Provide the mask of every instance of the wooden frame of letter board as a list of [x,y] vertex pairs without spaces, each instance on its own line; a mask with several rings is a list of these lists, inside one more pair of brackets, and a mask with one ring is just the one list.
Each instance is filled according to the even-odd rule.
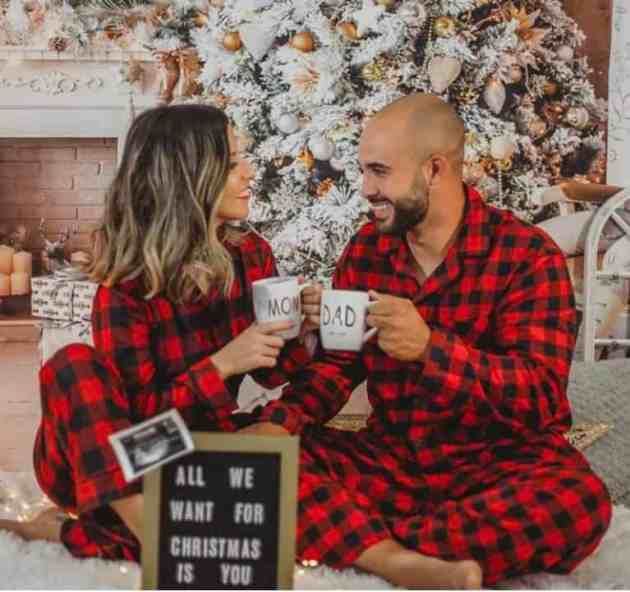
[[[295,544],[296,528],[299,437],[273,437],[240,435],[227,433],[206,433],[192,432],[196,452],[202,451],[215,452],[272,453],[280,455],[279,527],[278,540],[279,544],[277,572],[279,589],[291,589],[293,585],[293,577],[295,561]],[[158,582],[158,553],[161,543],[159,533],[161,497],[161,467],[144,475],[143,485],[144,503],[144,516],[142,554],[142,583],[143,589],[155,590]]]

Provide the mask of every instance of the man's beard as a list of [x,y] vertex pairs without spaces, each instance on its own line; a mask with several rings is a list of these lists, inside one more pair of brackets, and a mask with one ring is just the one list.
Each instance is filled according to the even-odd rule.
[[418,175],[415,180],[413,185],[407,196],[397,199],[395,203],[391,201],[394,212],[391,222],[379,225],[379,231],[383,233],[404,237],[408,232],[422,222],[426,218],[429,207],[429,203],[428,192],[422,187],[422,183]]

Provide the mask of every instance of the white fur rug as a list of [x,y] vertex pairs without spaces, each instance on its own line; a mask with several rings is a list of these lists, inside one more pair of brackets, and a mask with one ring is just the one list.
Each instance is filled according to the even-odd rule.
[[[9,533],[0,531],[0,589],[140,589],[140,570],[137,565],[123,562],[109,562],[95,559],[79,560],[72,557],[62,545],[42,542],[26,542]],[[630,509],[619,506],[614,509],[612,524],[598,551],[569,576],[538,574],[505,582],[502,588],[525,589],[630,589]],[[27,518],[48,504],[38,489],[29,473],[0,473],[0,518]],[[341,572],[322,567],[310,569],[296,568],[295,589],[384,589],[392,587],[378,578],[348,570]]]

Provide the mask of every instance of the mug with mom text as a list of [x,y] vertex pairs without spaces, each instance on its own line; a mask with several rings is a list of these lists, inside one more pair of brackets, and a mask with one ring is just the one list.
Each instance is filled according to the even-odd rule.
[[295,326],[288,330],[278,332],[277,335],[287,340],[295,338],[299,335],[302,320],[301,297],[302,290],[309,285],[307,283],[300,285],[296,277],[271,277],[252,282],[255,319],[259,323],[264,323],[284,321],[291,321]]
[[360,351],[364,343],[376,333],[376,328],[368,330],[366,324],[367,308],[370,302],[368,292],[329,289],[323,290],[321,304],[320,335],[323,348],[327,350],[337,350]]

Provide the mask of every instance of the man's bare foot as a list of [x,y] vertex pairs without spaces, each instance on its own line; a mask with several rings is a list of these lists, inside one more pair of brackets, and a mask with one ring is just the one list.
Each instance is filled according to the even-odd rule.
[[43,511],[31,520],[22,522],[9,520],[0,520],[0,530],[7,530],[27,540],[44,540],[54,542],[60,541],[61,526],[68,516],[57,508],[50,508]]
[[394,540],[384,540],[365,550],[355,563],[356,566],[383,578],[396,586],[411,589],[480,589],[482,584],[482,571],[480,565],[476,562],[471,560],[455,561],[447,561],[423,555],[414,551],[407,549]]

